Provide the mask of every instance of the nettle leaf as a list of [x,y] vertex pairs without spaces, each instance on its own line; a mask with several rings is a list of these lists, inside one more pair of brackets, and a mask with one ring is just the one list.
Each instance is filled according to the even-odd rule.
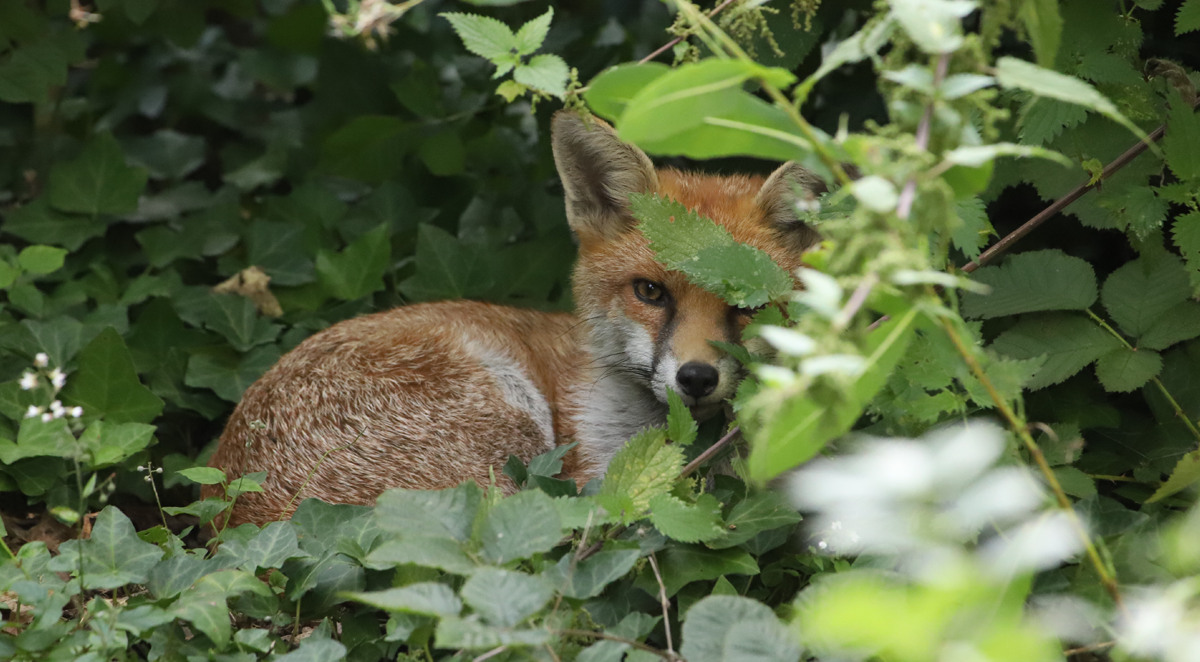
[[1172,232],[1173,242],[1183,256],[1193,291],[1196,295],[1200,296],[1200,212],[1191,212],[1177,217]]
[[987,216],[985,203],[977,197],[956,201],[955,212],[961,222],[953,231],[951,239],[955,247],[971,260],[977,259],[981,253],[981,249],[986,245],[990,236],[994,235],[995,231]]
[[435,491],[408,490],[399,488],[386,491],[378,497],[374,517],[380,529],[406,534],[449,539],[462,542],[471,540],[472,528],[484,493],[474,481],[467,481],[454,488]]
[[1119,111],[1115,105],[1091,85],[1077,78],[1056,72],[1013,57],[1000,57],[996,67],[996,77],[1002,87],[1009,89],[1022,89],[1037,95],[1079,105],[1095,111],[1124,126],[1141,139],[1146,140],[1146,134]]
[[513,79],[519,83],[562,99],[565,95],[570,74],[568,65],[560,56],[549,54],[543,54],[532,57],[527,64],[523,64],[516,67],[513,73]]
[[631,569],[640,556],[640,550],[635,549],[604,549],[581,561],[577,561],[574,554],[564,555],[557,564],[546,571],[544,576],[556,590],[568,597],[579,599],[587,599],[599,595],[608,585],[624,576]]
[[755,600],[738,596],[712,595],[701,600],[689,609],[683,627],[683,642],[679,652],[690,662],[733,662],[741,660],[759,660],[765,662],[798,662],[802,651],[795,638],[767,606]]
[[1074,127],[1087,119],[1087,110],[1075,104],[1044,97],[1032,97],[1023,109],[1021,117],[1020,141],[1025,144],[1038,145],[1050,142],[1059,136],[1066,129]]
[[1148,349],[1132,350],[1122,347],[1105,354],[1098,360],[1096,368],[1097,376],[1102,386],[1109,392],[1130,392],[1145,385],[1149,380],[1158,375],[1162,368],[1162,358],[1158,352]]
[[165,552],[157,546],[139,539],[132,523],[121,511],[112,506],[106,506],[97,517],[89,540],[71,540],[60,545],[60,555],[51,562],[51,569],[61,572],[79,572],[82,585],[86,589],[112,589],[128,584],[145,582],[151,569],[156,565]]
[[1027,385],[1028,390],[1036,390],[1064,381],[1104,355],[1121,347],[1120,341],[1088,319],[1071,315],[1046,315],[1022,320],[996,338],[989,348],[1000,354],[1018,359],[1030,359],[1045,355],[1048,360],[1034,375]]
[[755,308],[790,294],[794,286],[793,279],[764,252],[751,246],[739,243],[722,227],[673,200],[660,198],[655,194],[634,194],[630,196],[632,214],[639,222],[638,228],[649,240],[658,260],[669,268],[681,272],[697,285],[717,294],[733,306]]
[[515,47],[520,55],[530,55],[540,48],[548,33],[554,13],[553,7],[549,7],[544,14],[525,23],[517,32],[515,36]]
[[1200,336],[1200,303],[1193,301],[1184,301],[1165,312],[1138,340],[1137,345],[1139,349],[1144,348],[1158,350],[1165,349],[1173,344]]
[[1200,449],[1183,455],[1179,460],[1168,478],[1146,502],[1150,503],[1158,501],[1174,494],[1200,481]]
[[510,627],[518,625],[540,610],[553,597],[554,591],[544,579],[523,573],[494,568],[484,568],[472,575],[463,586],[460,592],[463,600],[491,626]]
[[424,582],[377,592],[355,593],[345,594],[351,599],[386,611],[436,616],[455,616],[461,612],[462,602],[449,586],[436,582]]
[[667,396],[669,408],[667,419],[667,437],[676,444],[686,446],[694,442],[698,432],[698,426],[690,411],[684,403],[681,396],[673,389],[668,389]]
[[113,327],[106,327],[78,356],[79,369],[71,378],[62,393],[63,401],[82,406],[88,415],[103,416],[109,423],[123,423],[127,422],[148,423],[160,414],[165,403],[139,381],[133,361],[123,339]]
[[598,501],[612,516],[619,517],[626,523],[640,518],[647,509],[653,496],[670,492],[683,465],[682,449],[673,445],[668,445],[665,430],[652,428],[633,436],[616,454],[610,463],[600,492],[597,496]]
[[[520,45],[517,37],[508,26],[494,18],[469,14],[455,13],[442,13],[438,15],[449,21],[468,51],[498,64],[513,58]],[[527,36],[533,36],[537,29],[536,25]],[[503,75],[500,71],[496,75]]]
[[1144,257],[1132,261],[1115,270],[1105,282],[1101,294],[1102,301],[1109,314],[1126,333],[1138,337],[1150,330],[1167,311],[1189,298],[1191,290],[1187,275],[1180,260],[1171,255],[1159,255],[1152,258]]
[[561,540],[563,532],[558,512],[549,496],[538,490],[529,490],[507,497],[491,508],[480,527],[479,536],[482,543],[481,555],[490,562],[499,564],[518,559],[526,558],[534,554],[549,551]]
[[75,160],[56,164],[51,168],[47,185],[48,202],[58,210],[95,215],[100,214],[126,214],[137,210],[138,199],[145,187],[149,175],[143,168],[127,166],[121,148],[111,134],[104,133],[94,137]]
[[[686,585],[695,581],[713,580],[723,575],[758,575],[759,568],[754,558],[746,552],[739,549],[711,550],[699,545],[672,545],[658,555],[659,566],[668,598],[673,596]],[[659,595],[659,585],[651,568],[646,566],[636,580],[634,585],[655,596]]]
[[725,519],[725,530],[720,538],[706,542],[707,546],[714,549],[722,549],[737,546],[749,540],[761,532],[787,526],[796,525],[802,518],[798,511],[788,503],[783,495],[775,491],[760,491],[744,499],[732,508]]
[[670,494],[659,494],[650,499],[650,519],[656,528],[670,539],[688,543],[707,541],[721,536],[724,532],[720,519],[720,503],[710,494],[705,493],[700,495],[695,504],[689,504]]
[[1175,19],[1175,32],[1176,36],[1200,29],[1200,0],[1185,0],[1178,10]]
[[391,262],[390,228],[388,224],[382,224],[373,230],[364,234],[339,253],[321,250],[316,257],[316,270],[319,281],[335,297],[348,301],[361,298],[384,288],[383,278]]
[[1087,261],[1067,255],[1060,250],[1044,250],[1017,254],[1008,257],[1001,266],[984,266],[972,274],[972,279],[993,288],[991,293],[986,295],[964,292],[961,300],[964,317],[985,319],[1022,313],[1052,310],[1083,310],[1092,305],[1097,297],[1097,282],[1091,266]]
[[1176,88],[1170,87],[1170,110],[1166,132],[1163,139],[1163,149],[1170,169],[1180,180],[1200,183],[1200,151],[1195,148],[1200,142],[1200,113],[1195,112],[1191,103],[1185,100]]

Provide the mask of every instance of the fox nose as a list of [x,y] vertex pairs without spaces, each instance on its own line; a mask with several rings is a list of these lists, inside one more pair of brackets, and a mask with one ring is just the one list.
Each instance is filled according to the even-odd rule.
[[694,398],[700,398],[708,395],[714,391],[720,379],[718,371],[711,365],[704,363],[694,361],[683,364],[676,373],[676,381],[684,394]]

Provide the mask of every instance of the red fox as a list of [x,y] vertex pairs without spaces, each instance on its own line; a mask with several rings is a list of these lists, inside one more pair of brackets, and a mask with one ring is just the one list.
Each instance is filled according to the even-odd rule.
[[[305,340],[247,390],[228,423],[210,463],[232,477],[265,470],[264,492],[240,495],[229,517],[230,523],[265,522],[288,516],[301,499],[314,496],[335,503],[371,504],[386,488],[441,489],[470,479],[511,492],[516,486],[500,471],[511,454],[526,461],[563,443],[579,442],[564,458],[562,477],[581,485],[603,475],[614,454],[640,429],[665,423],[667,390],[675,389],[699,418],[715,412],[735,391],[741,368],[707,341],[739,342],[749,315],[659,264],[628,210],[630,193],[653,192],[673,199],[723,225],[735,239],[763,250],[790,273],[799,268],[802,251],[817,241],[818,233],[795,218],[796,190],[823,191],[823,182],[796,164],[786,163],[768,177],[704,175],[656,168],[642,151],[621,141],[607,123],[562,111],[552,121],[552,151],[564,187],[568,220],[580,246],[572,283],[578,314],[548,313],[467,301],[418,304],[344,321]],[[220,486],[206,486],[204,496],[218,496]]]

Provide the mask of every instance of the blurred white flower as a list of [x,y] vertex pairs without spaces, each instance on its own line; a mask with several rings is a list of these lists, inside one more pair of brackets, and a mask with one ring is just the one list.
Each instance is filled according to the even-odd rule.
[[44,410],[42,407],[38,407],[30,404],[25,414],[24,418],[32,418],[41,415]]
[[51,413],[47,412],[42,414],[41,417],[42,422],[47,422],[45,423],[51,422],[56,417]]
[[760,335],[778,350],[786,354],[797,356],[802,356],[810,354],[816,350],[816,342],[808,336],[791,329],[775,326],[763,326],[759,331]]
[[1150,587],[1137,592],[1127,592],[1127,615],[1118,621],[1118,646],[1136,657],[1151,658],[1167,662],[1192,662],[1200,657],[1200,611],[1189,608],[1200,591],[1200,577],[1189,577],[1165,587]]
[[795,384],[797,380],[797,376],[795,372],[785,367],[766,364],[761,364],[753,367],[754,372],[767,386],[775,388],[787,388]]
[[49,377],[54,387],[60,389],[65,385],[66,380],[66,376],[59,368],[55,368],[49,373]]
[[49,359],[48,355],[44,352],[40,352],[35,355],[34,363],[36,367],[43,368],[48,366]]
[[20,379],[19,383],[21,390],[30,390],[37,387],[38,383],[38,379],[36,374],[32,372],[25,372]]
[[844,354],[830,354],[807,359],[801,363],[800,372],[807,376],[816,376],[829,373],[841,373],[848,376],[856,376],[861,372],[865,364],[865,360],[861,356]]
[[843,292],[842,288],[833,277],[814,269],[806,268],[799,268],[796,273],[804,286],[804,290],[793,293],[793,299],[807,306],[824,317],[831,318],[837,315],[840,309]]
[[68,412],[72,418],[81,418],[84,412],[83,408],[79,406],[75,406]]

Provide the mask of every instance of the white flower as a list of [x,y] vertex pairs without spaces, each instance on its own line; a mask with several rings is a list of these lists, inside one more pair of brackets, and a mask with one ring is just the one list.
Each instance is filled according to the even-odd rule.
[[74,418],[79,418],[83,416],[84,411],[81,406],[77,406],[72,408],[69,412],[70,416]]
[[35,355],[35,361],[34,359],[35,366],[40,368],[48,366],[49,359],[48,355],[44,352],[40,352]]
[[60,400],[54,400],[50,405],[50,410],[58,416],[65,414],[65,409]]
[[27,391],[37,387],[38,383],[38,379],[36,374],[32,372],[25,372],[22,376],[19,383],[22,390],[26,390]]
[[66,379],[66,375],[58,368],[56,368],[51,371],[49,375],[51,382],[55,388],[61,388],[65,385]]
[[25,418],[31,418],[39,416],[43,412],[43,408],[32,405],[30,405],[27,410],[25,414]]
[[47,423],[51,421],[55,418],[53,414],[48,412],[41,415],[41,420]]

